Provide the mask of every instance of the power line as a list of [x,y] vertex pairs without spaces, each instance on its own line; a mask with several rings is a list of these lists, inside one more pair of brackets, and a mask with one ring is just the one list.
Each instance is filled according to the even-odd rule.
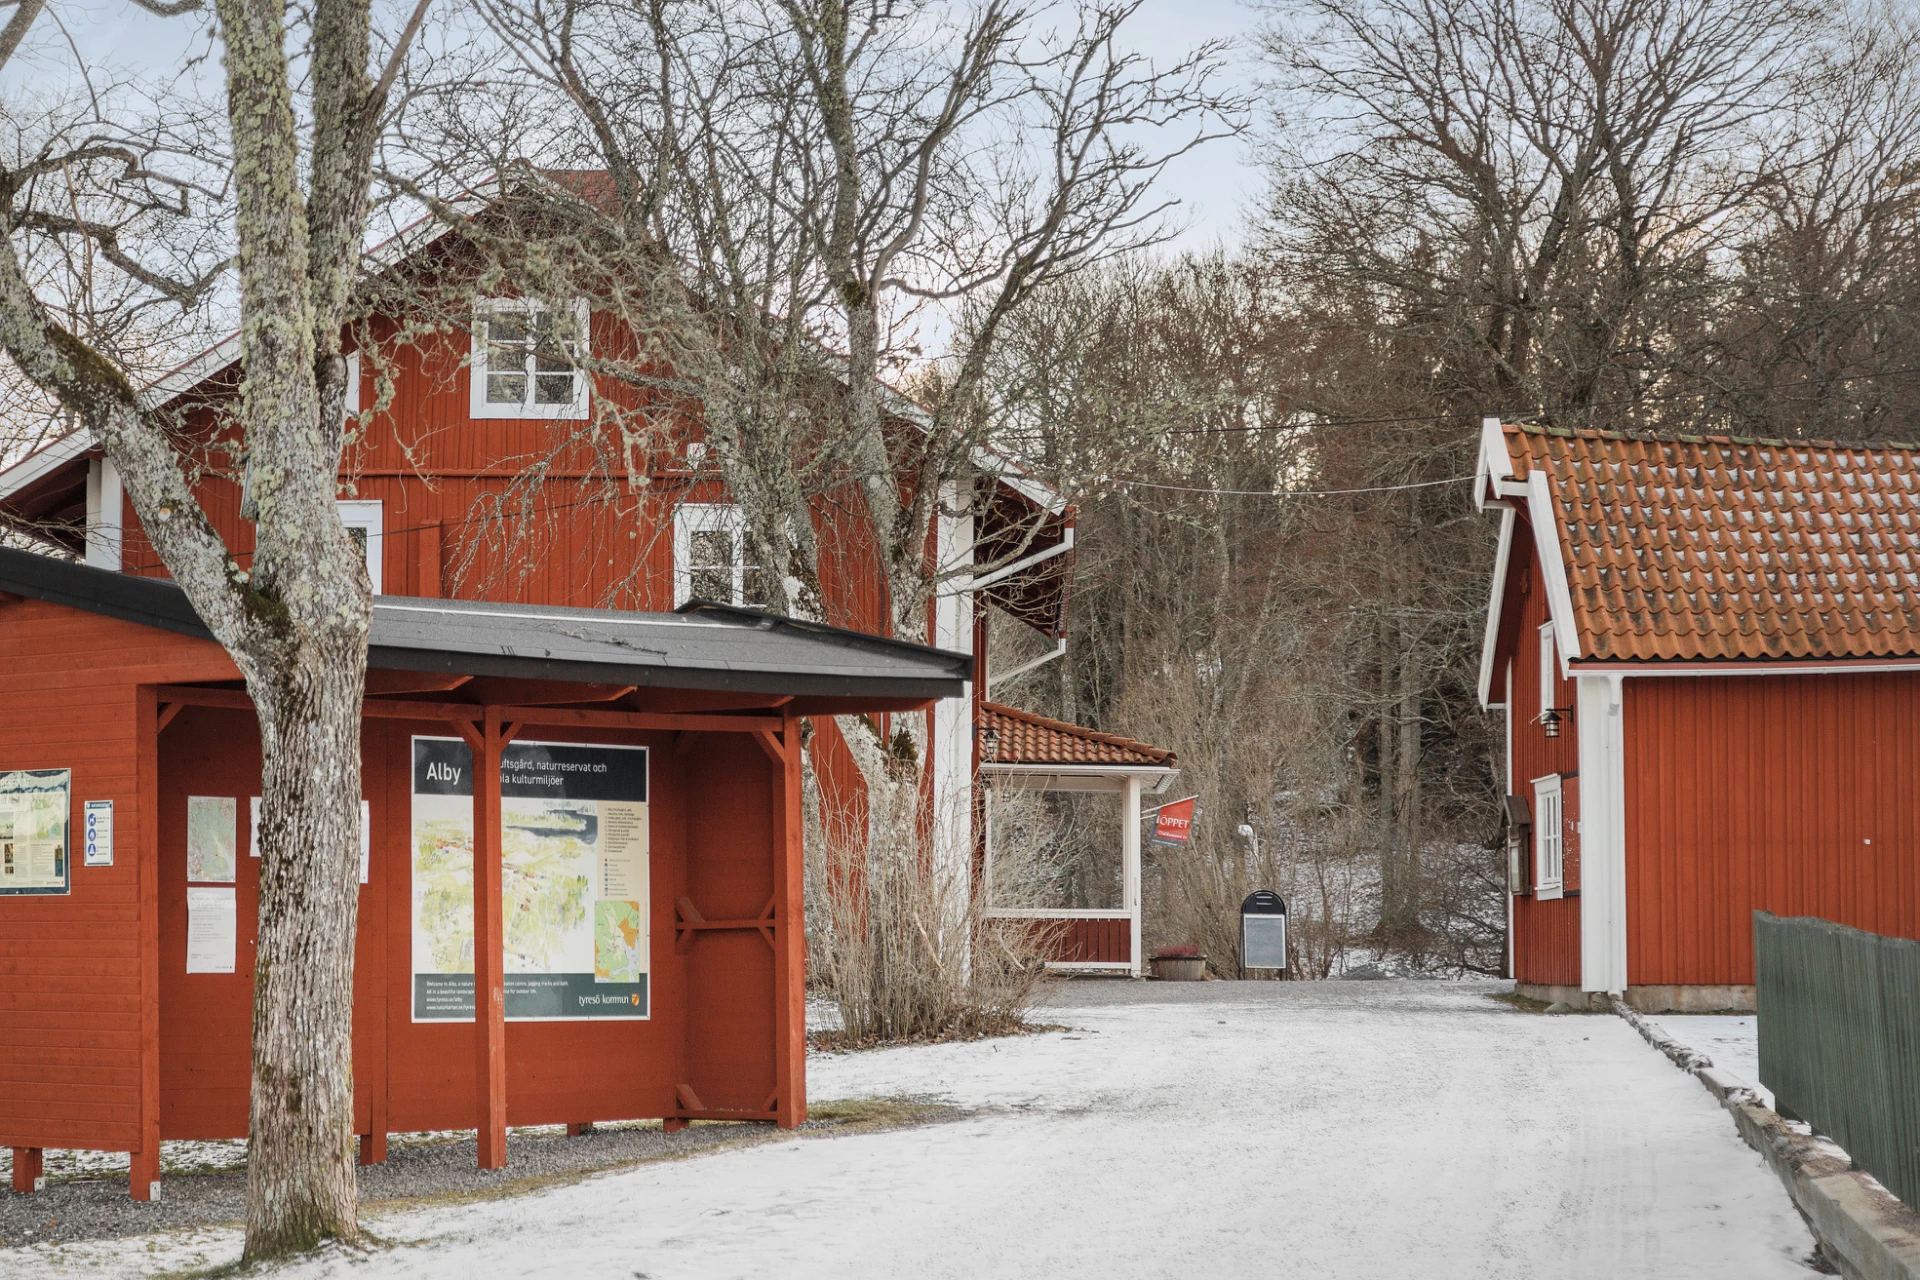
[[1154,489],[1186,493],[1231,496],[1288,497],[1355,495],[1421,489],[1474,480],[1475,475],[1463,475],[1440,480],[1406,484],[1345,489],[1310,491],[1277,489],[1269,490],[1237,490],[1188,487],[1133,480],[1121,480],[1114,483],[1127,487]]

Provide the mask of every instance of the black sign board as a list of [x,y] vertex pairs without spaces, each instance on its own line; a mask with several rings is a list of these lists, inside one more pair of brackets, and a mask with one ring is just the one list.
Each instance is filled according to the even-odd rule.
[[1261,890],[1249,895],[1242,903],[1241,969],[1285,969],[1287,965],[1287,909],[1283,900],[1273,891]]

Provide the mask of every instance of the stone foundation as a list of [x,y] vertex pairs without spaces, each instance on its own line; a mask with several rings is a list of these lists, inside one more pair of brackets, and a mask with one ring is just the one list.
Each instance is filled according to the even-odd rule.
[[[1623,1002],[1638,1012],[1650,1014],[1673,1013],[1752,1013],[1755,1009],[1755,988],[1751,985],[1721,984],[1631,985],[1625,994]],[[1609,1007],[1606,993],[1586,992],[1577,987],[1516,982],[1515,991],[1521,996],[1549,1003],[1564,1003],[1573,1007],[1603,1011]]]

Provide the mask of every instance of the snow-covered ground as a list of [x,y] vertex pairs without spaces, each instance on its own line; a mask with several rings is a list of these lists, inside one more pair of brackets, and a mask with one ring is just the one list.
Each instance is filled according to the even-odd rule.
[[[1135,987],[1044,1012],[1074,1030],[1014,1039],[820,1057],[809,1067],[815,1099],[911,1095],[944,1099],[968,1111],[964,1119],[901,1131],[783,1141],[634,1169],[515,1200],[414,1210],[368,1223],[394,1246],[363,1258],[314,1261],[275,1274],[287,1279],[513,1277],[1048,1277],[1506,1277],[1807,1277],[1810,1239],[1785,1194],[1707,1092],[1613,1017],[1516,1013],[1488,999],[1486,985],[1333,982]],[[215,1231],[191,1238],[0,1252],[0,1276],[140,1275],[236,1256],[237,1237]]]
[[1747,1084],[1756,1086],[1760,1084],[1757,1042],[1757,1021],[1754,1016],[1694,1015],[1657,1015],[1648,1019],[1679,1043],[1703,1053],[1719,1068]]

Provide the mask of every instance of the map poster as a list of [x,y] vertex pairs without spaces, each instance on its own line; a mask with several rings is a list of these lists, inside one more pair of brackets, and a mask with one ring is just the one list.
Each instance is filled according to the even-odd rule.
[[187,881],[235,883],[237,876],[237,798],[231,797],[189,796],[187,804]]
[[64,895],[70,893],[70,771],[62,769],[9,771],[0,774],[0,895]]
[[[515,741],[503,749],[501,765],[505,1011],[509,1020],[645,1019],[650,1013],[648,755],[642,747]],[[417,737],[412,740],[411,927],[414,1021],[470,1021],[473,1016],[473,757],[462,739]]]

